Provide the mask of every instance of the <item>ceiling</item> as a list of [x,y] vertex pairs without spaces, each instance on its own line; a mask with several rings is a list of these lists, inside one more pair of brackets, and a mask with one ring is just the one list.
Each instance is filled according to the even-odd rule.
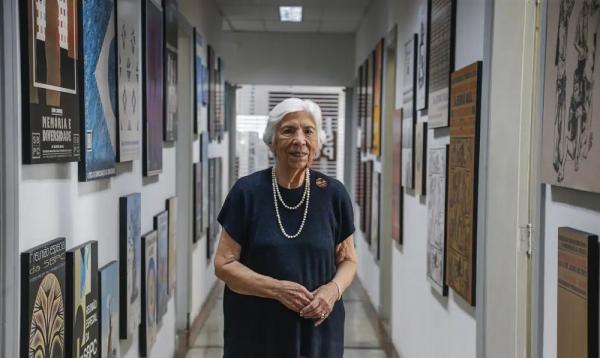
[[[371,0],[216,0],[216,4],[223,16],[223,30],[228,31],[288,32],[341,33],[352,33],[356,32]],[[279,6],[303,6],[303,21],[299,23],[279,22]]]

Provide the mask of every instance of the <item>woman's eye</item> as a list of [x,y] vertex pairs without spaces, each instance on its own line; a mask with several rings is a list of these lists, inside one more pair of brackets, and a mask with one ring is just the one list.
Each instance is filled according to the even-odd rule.
[[312,129],[306,129],[305,132],[306,135],[310,135],[314,134],[314,130]]

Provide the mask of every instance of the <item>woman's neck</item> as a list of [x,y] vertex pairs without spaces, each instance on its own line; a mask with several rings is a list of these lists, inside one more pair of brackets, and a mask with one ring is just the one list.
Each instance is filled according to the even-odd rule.
[[278,183],[281,186],[290,189],[299,187],[304,184],[305,172],[306,168],[299,168],[301,169],[294,168],[290,168],[279,165],[276,165],[276,175]]

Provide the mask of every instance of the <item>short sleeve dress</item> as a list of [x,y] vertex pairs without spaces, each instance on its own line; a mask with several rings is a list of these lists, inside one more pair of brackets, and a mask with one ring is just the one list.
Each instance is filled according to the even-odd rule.
[[[330,281],[336,275],[335,247],[355,232],[352,203],[344,186],[337,180],[316,171],[310,171],[310,200],[306,222],[300,235],[294,239],[284,237],[277,222],[273,200],[271,168],[240,178],[229,193],[218,216],[218,221],[232,238],[241,245],[240,262],[256,272],[280,280],[287,280],[301,284],[311,291]],[[343,356],[343,346],[345,313],[342,299],[337,302],[327,319],[319,327],[314,327],[314,320],[303,318],[277,301],[254,296],[237,294],[226,287],[224,294],[224,358],[297,358],[301,356],[312,358],[337,358]],[[295,234],[299,228],[306,203],[291,211],[279,204],[280,215],[287,234]],[[305,187],[287,189],[280,186],[279,190],[286,204],[295,205],[300,201]]]

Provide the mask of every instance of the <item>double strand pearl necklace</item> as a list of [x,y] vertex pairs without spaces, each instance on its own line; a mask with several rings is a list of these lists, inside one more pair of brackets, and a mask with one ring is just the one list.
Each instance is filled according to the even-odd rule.
[[[290,239],[294,239],[299,236],[304,226],[306,221],[309,203],[310,195],[310,179],[309,168],[306,169],[305,180],[305,189],[302,198],[298,204],[294,206],[288,205],[284,202],[279,190],[276,175],[276,170],[274,166],[272,169],[272,175],[273,197],[276,215],[279,226],[281,231],[286,238]],[[306,199],[306,203],[302,221],[298,230],[295,235],[291,235],[286,232],[283,226],[279,211],[278,202],[280,200],[284,207],[290,210],[294,210],[299,208],[303,204]]]

